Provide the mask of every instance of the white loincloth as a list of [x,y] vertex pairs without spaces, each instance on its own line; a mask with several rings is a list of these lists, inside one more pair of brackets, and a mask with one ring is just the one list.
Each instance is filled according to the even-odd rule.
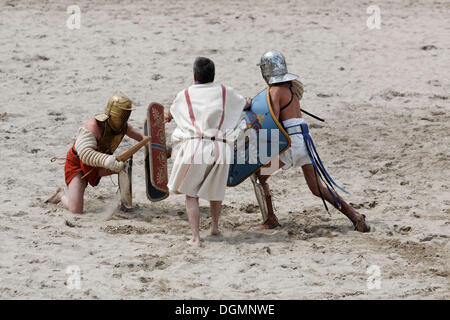
[[[243,109],[246,103],[245,99],[231,88],[226,86],[225,105],[223,109],[222,90],[222,85],[214,83],[191,85],[188,90],[197,129],[192,122],[184,90],[179,93],[171,106],[170,111],[177,126],[173,133],[172,138],[174,145],[174,163],[170,176],[168,185],[171,192],[214,201],[220,201],[224,199],[231,153],[230,146],[222,141],[213,141],[206,139],[191,139],[199,136],[198,131],[205,137],[214,137],[218,134],[219,139],[224,138],[226,131],[234,131],[238,124]],[[222,124],[219,133],[218,128],[221,122]]]
[[[286,170],[292,167],[300,167],[304,165],[312,163],[309,156],[303,137],[302,133],[298,133],[290,135],[291,141],[291,147],[280,155],[280,160],[285,164],[281,169]],[[303,118],[292,118],[287,120],[283,121],[283,125],[285,128],[298,125],[305,122]]]

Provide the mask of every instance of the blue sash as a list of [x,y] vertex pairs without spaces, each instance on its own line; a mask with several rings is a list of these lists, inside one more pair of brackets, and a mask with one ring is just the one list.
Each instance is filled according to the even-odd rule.
[[[338,198],[334,194],[331,189],[337,194],[333,186],[335,186],[344,192],[348,194],[346,190],[336,184],[326,170],[318,153],[315,146],[311,136],[309,133],[309,129],[307,123],[302,123],[298,125],[286,128],[287,132],[293,132],[293,134],[299,133],[302,134],[309,157],[313,165],[315,172],[320,178],[326,186],[329,192],[333,198],[335,203],[340,210],[341,204]],[[328,210],[327,206],[321,193],[319,189],[325,208]],[[299,130],[292,130],[297,128],[300,127]]]

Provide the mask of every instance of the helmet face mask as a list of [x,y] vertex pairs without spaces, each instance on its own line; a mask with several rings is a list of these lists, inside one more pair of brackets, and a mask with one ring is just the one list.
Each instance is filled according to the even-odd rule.
[[116,131],[120,131],[121,129],[128,120],[130,116],[131,112],[131,110],[122,110],[124,109],[117,110],[111,109],[110,116],[107,121],[110,126]]
[[127,122],[130,116],[132,109],[132,103],[130,99],[123,94],[119,93],[111,97],[109,100],[104,114],[97,115],[95,118],[99,121],[103,122],[107,122],[112,129],[116,131],[120,131]]
[[288,73],[285,59],[282,53],[276,50],[272,50],[265,53],[261,58],[260,63],[257,65],[260,66],[262,75],[264,79],[268,85],[295,80],[298,76],[297,75]]

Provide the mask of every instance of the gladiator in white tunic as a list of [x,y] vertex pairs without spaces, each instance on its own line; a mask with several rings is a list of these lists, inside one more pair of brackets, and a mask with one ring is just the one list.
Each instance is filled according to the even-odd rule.
[[170,109],[171,114],[177,125],[172,136],[174,148],[174,163],[169,180],[169,188],[171,192],[200,198],[211,201],[220,201],[224,200],[231,151],[230,146],[224,139],[227,134],[237,128],[246,100],[231,88],[212,82],[203,84],[196,84],[178,93]]

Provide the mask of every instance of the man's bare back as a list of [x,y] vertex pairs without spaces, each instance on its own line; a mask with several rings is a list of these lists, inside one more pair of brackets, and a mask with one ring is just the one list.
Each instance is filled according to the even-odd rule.
[[[289,88],[290,86],[290,82],[285,83],[281,83],[270,86],[270,93],[272,105],[273,110],[277,118],[282,121],[293,118],[302,118],[302,116],[299,99],[294,95]],[[293,95],[293,98],[289,105],[285,109],[280,112],[280,109],[288,104]]]

